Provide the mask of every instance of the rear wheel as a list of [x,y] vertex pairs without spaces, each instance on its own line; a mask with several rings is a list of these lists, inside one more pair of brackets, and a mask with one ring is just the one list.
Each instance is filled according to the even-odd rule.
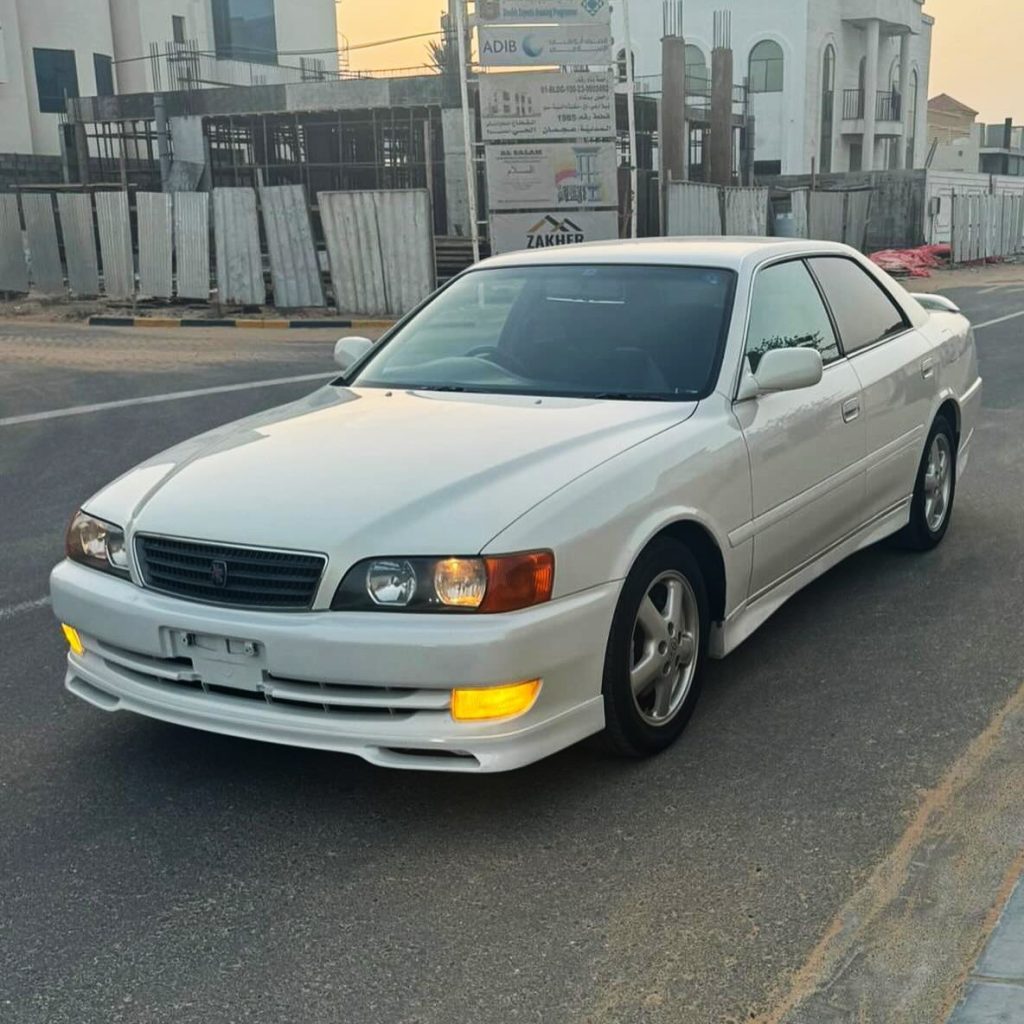
[[637,758],[656,753],[671,744],[684,729],[698,700],[709,625],[709,607],[705,582],[698,562],[684,545],[667,537],[654,541],[637,562],[626,581],[615,614],[606,652],[603,689],[606,720],[605,740],[614,752]]
[[899,535],[899,540],[909,549],[921,551],[931,550],[941,542],[949,528],[956,491],[956,441],[954,428],[943,415],[935,420],[928,438],[919,471],[911,507],[910,522]]

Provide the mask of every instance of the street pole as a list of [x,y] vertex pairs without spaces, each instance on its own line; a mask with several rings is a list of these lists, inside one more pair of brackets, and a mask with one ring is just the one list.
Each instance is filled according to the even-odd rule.
[[638,192],[637,141],[636,123],[634,66],[629,13],[629,0],[622,0],[624,23],[624,42],[626,54],[626,79],[630,166],[630,238],[637,238],[638,212],[637,208]]
[[467,73],[467,59],[465,42],[466,22],[466,0],[454,0],[459,66],[460,86],[465,156],[465,169],[467,181],[467,196],[469,207],[470,230],[474,263],[480,261],[480,247],[477,198],[474,135],[472,128],[472,112],[469,105]]

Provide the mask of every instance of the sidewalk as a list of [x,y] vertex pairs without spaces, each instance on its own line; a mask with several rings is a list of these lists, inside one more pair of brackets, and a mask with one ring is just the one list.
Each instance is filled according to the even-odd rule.
[[963,998],[949,1018],[948,1024],[1017,1024],[1024,1021],[1024,877],[1018,882],[983,953],[975,965],[967,981]]

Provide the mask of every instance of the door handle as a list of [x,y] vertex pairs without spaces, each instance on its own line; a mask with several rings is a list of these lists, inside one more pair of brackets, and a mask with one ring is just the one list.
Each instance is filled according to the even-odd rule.
[[859,417],[861,410],[860,398],[855,398],[844,403],[842,407],[842,415],[844,422],[849,423],[853,422]]
[[935,368],[934,360],[931,358],[927,358],[922,361],[921,368],[922,377],[927,380],[934,376]]

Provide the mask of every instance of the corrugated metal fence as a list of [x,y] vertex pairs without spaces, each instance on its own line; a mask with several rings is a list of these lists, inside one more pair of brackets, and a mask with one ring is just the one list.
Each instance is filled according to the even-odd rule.
[[957,195],[952,195],[952,263],[964,263],[1005,257],[1024,252],[1024,195]]
[[768,207],[769,191],[765,188],[734,188],[687,182],[671,182],[667,190],[667,234],[671,236],[718,236],[723,235],[764,236],[768,234]]
[[410,310],[432,290],[435,273],[428,193],[424,190],[320,192],[319,201],[335,294],[339,306],[374,316],[402,315]]
[[670,236],[720,236],[723,232],[719,187],[715,186],[688,182],[671,182],[667,188],[667,198],[666,233]]
[[867,234],[875,192],[871,189],[862,189],[826,191],[799,189],[789,193],[792,217],[790,234],[795,237],[826,241],[841,242],[862,250],[866,247]]
[[[266,271],[261,244],[261,214],[274,304],[281,309],[325,306],[322,263],[329,269],[336,306],[344,313],[400,317],[434,290],[436,279],[430,196],[426,189],[318,194],[324,253],[318,251],[315,227],[302,185],[261,188],[224,188],[213,190],[214,269],[220,303],[262,306],[267,301]],[[127,192],[105,191],[91,195],[80,193],[29,193],[0,196],[0,291],[23,293],[30,287],[45,294],[105,295],[109,298],[210,299],[210,196],[205,193],[136,193],[134,219]],[[55,194],[64,249],[62,261],[54,205]]]

